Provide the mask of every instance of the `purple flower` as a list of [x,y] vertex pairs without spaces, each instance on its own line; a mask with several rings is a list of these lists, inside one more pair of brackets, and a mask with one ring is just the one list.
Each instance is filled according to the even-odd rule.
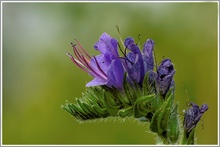
[[[147,72],[151,71],[150,74],[150,78],[151,82],[156,79],[156,88],[157,92],[161,93],[164,97],[171,86],[174,86],[173,76],[175,72],[173,65],[170,59],[164,59],[161,64],[158,68],[156,73],[153,72],[154,66],[153,52],[155,43],[152,39],[149,39],[144,43],[142,53],[136,43],[135,45],[134,38],[128,37],[124,40],[125,52],[123,53],[124,57],[120,57],[118,51],[118,41],[106,33],[103,33],[100,37],[99,41],[93,47],[101,53],[96,56],[91,57],[83,48],[80,43],[76,40],[77,45],[72,45],[75,56],[74,58],[70,53],[67,53],[71,59],[76,65],[89,74],[95,78],[93,80],[86,84],[86,86],[94,86],[105,85],[109,87],[114,87],[118,89],[123,89],[123,84],[124,74],[127,73],[127,82],[133,84],[138,83],[142,88],[143,81],[145,76]],[[129,51],[126,55],[126,50],[127,48]]]
[[142,54],[139,48],[135,43],[133,38],[129,37],[125,39],[124,43],[127,49],[131,50],[130,51],[126,56],[125,64],[123,64],[125,69],[128,74],[128,79],[130,83],[137,82],[135,83],[142,84],[144,76],[144,65],[142,57]]
[[199,106],[191,102],[190,104],[192,107],[188,109],[185,113],[184,119],[184,123],[183,123],[186,134],[188,136],[190,132],[194,129],[204,113],[205,112],[207,111],[209,107],[208,106],[207,104],[203,104],[200,109]]
[[167,92],[169,91],[170,87],[174,86],[173,76],[175,72],[174,67],[170,59],[167,58],[162,61],[160,65],[157,69],[157,73],[155,77],[156,77],[156,88],[158,92],[162,94],[163,97],[165,97]]
[[142,85],[144,77],[149,70],[153,70],[154,66],[153,53],[154,45],[154,41],[150,39],[148,39],[144,45],[143,50],[143,52],[141,52],[139,48],[135,43],[133,38],[129,37],[125,39],[124,43],[126,47],[126,48],[130,50],[130,52],[126,55],[124,64],[123,64],[125,69],[128,74],[128,81],[131,83],[137,82],[139,85]]
[[80,43],[76,40],[77,44],[78,45],[72,45],[75,56],[75,59],[70,53],[66,53],[74,63],[83,70],[95,78],[93,80],[86,84],[87,87],[92,86],[106,85],[109,87],[114,87],[118,89],[122,89],[123,88],[123,84],[124,70],[122,65],[121,60],[119,57],[117,49],[117,40],[113,38],[109,35],[107,33],[103,33],[100,37],[99,41],[94,45],[95,49],[101,52],[99,55],[91,57],[83,48]]

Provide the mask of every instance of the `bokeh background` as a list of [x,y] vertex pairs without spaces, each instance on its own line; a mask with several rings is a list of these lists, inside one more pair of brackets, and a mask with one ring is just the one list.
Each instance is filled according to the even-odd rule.
[[98,52],[94,51],[93,46],[98,40],[100,35],[104,32],[109,33],[113,38],[119,39],[115,25],[119,25],[122,37],[133,36],[138,43],[138,34],[141,34],[141,39],[142,45],[148,38],[152,38],[156,43],[155,50],[158,63],[165,57],[171,58],[175,66],[176,72],[174,77],[176,85],[175,97],[175,101],[180,103],[179,114],[182,119],[182,110],[187,108],[186,102],[192,101],[200,105],[207,102],[209,109],[204,115],[196,130],[197,144],[218,144],[218,100],[217,81],[218,37],[217,33],[218,3],[214,2],[178,3],[150,3],[146,2],[140,3],[76,3],[72,2],[66,3],[11,3],[3,2],[3,44],[2,48],[3,58],[3,95],[2,100],[3,104],[2,129],[3,144],[83,144],[87,145],[92,144],[155,144],[155,134],[149,133],[148,124],[139,123],[131,119],[127,119],[122,122],[118,119],[111,118],[106,121],[100,121],[81,123],[77,121],[65,111],[61,109],[61,105],[64,104],[66,99],[74,103],[76,97],[81,97],[81,93],[85,91],[85,84],[92,79],[89,75],[76,67],[65,54],[65,52],[72,52],[70,42],[74,41],[74,36],[78,39],[86,50],[91,54],[98,54]]

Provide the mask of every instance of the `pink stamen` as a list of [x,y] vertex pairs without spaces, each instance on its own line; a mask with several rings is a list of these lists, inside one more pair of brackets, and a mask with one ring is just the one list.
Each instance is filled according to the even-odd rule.
[[[80,50],[75,46],[77,45],[72,45],[74,53],[79,61],[82,62],[83,60],[82,59],[82,55],[83,55]],[[86,57],[85,60],[89,63],[90,62]]]
[[73,45],[73,50],[75,55],[77,59],[81,62],[83,61],[81,56],[79,52],[78,53],[78,49],[74,46]]
[[82,51],[83,51],[88,58],[91,59],[91,57],[84,49],[76,38],[74,38],[77,43]]
[[[84,65],[83,66],[80,64],[79,63],[82,63],[78,61],[78,62],[73,57],[70,53],[66,53],[70,58],[72,60],[72,62],[74,62],[78,67],[81,68],[83,71],[88,72],[88,70],[85,67]],[[79,62],[79,63],[78,62]]]
[[[97,69],[93,69],[90,65],[91,56],[87,54],[85,50],[83,49],[81,45],[75,37],[75,39],[79,47],[78,48],[76,44],[71,43],[73,48],[74,56],[75,54],[76,59],[69,53],[67,53],[67,54],[74,63],[75,64],[84,71],[88,73],[93,73],[95,75],[106,80],[107,80],[107,76],[101,68],[96,58],[94,56],[96,64],[98,69],[98,71],[95,70]],[[89,59],[85,58],[86,55]],[[94,76],[92,74],[90,75]]]

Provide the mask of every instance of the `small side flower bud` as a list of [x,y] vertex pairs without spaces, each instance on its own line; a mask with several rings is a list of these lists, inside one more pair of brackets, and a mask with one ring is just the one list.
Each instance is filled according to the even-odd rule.
[[165,98],[167,93],[172,85],[173,87],[174,85],[173,76],[175,73],[174,67],[170,59],[166,58],[168,59],[164,59],[161,63],[157,70],[156,85],[158,93],[161,93],[164,98]]
[[184,121],[183,123],[184,129],[184,133],[183,144],[194,144],[194,132],[197,124],[200,120],[202,116],[208,109],[209,108],[207,104],[203,104],[200,109],[199,106],[192,102],[190,103],[191,107],[192,108],[187,108],[189,109],[185,111]]

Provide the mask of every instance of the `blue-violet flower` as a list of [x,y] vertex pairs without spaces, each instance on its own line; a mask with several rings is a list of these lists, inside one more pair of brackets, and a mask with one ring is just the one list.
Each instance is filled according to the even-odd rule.
[[203,104],[200,109],[199,106],[191,102],[190,105],[193,106],[186,111],[185,112],[184,120],[183,124],[187,137],[191,131],[195,128],[197,124],[200,120],[202,116],[208,109],[209,108],[207,104]]
[[174,67],[170,59],[167,58],[163,60],[158,68],[157,67],[156,83],[157,92],[162,94],[163,97],[165,97],[167,92],[169,91],[170,87],[174,86],[174,83],[173,76],[175,73]]
[[125,59],[126,59],[124,64],[123,64],[125,69],[128,74],[128,79],[130,83],[134,83],[135,82],[139,84],[140,85],[142,85],[144,77],[149,70],[153,70],[154,66],[153,52],[154,46],[154,41],[150,39],[148,39],[144,45],[142,53],[141,52],[139,48],[135,43],[133,38],[129,37],[125,39],[124,43],[126,48],[130,50],[130,52],[126,55]]
[[[153,53],[155,42],[151,39],[149,39],[144,43],[142,53],[136,43],[135,45],[134,39],[130,37],[127,37],[124,42],[125,49],[125,53],[121,53],[125,56],[120,58],[118,51],[118,46],[120,47],[117,40],[113,38],[109,35],[107,33],[103,33],[100,37],[99,41],[93,47],[101,53],[101,54],[91,57],[84,49],[79,42],[75,39],[77,44],[72,44],[73,49],[75,56],[74,58],[70,53],[67,53],[71,60],[79,67],[95,78],[85,85],[88,87],[93,86],[105,85],[109,87],[114,87],[122,91],[123,87],[124,74],[127,73],[127,81],[131,84],[137,83],[142,87],[144,77],[145,77],[146,73],[150,71],[150,77],[152,80],[156,80],[156,87],[157,91],[165,95],[171,86],[174,86],[173,76],[175,72],[173,65],[170,59],[164,59],[161,63],[157,70],[157,73],[153,72],[154,66],[154,62]],[[129,51],[126,55],[126,50],[127,48]]]
[[100,50],[101,54],[92,57],[88,55],[79,42],[76,39],[77,45],[72,45],[75,56],[75,58],[69,53],[67,53],[71,60],[79,67],[83,70],[90,74],[90,75],[94,77],[94,79],[85,85],[88,87],[91,86],[106,85],[109,87],[114,87],[118,89],[122,89],[123,85],[124,70],[118,54],[117,47],[117,40],[113,38],[109,35],[107,33],[103,33],[100,37],[99,41],[94,45],[95,50]]

